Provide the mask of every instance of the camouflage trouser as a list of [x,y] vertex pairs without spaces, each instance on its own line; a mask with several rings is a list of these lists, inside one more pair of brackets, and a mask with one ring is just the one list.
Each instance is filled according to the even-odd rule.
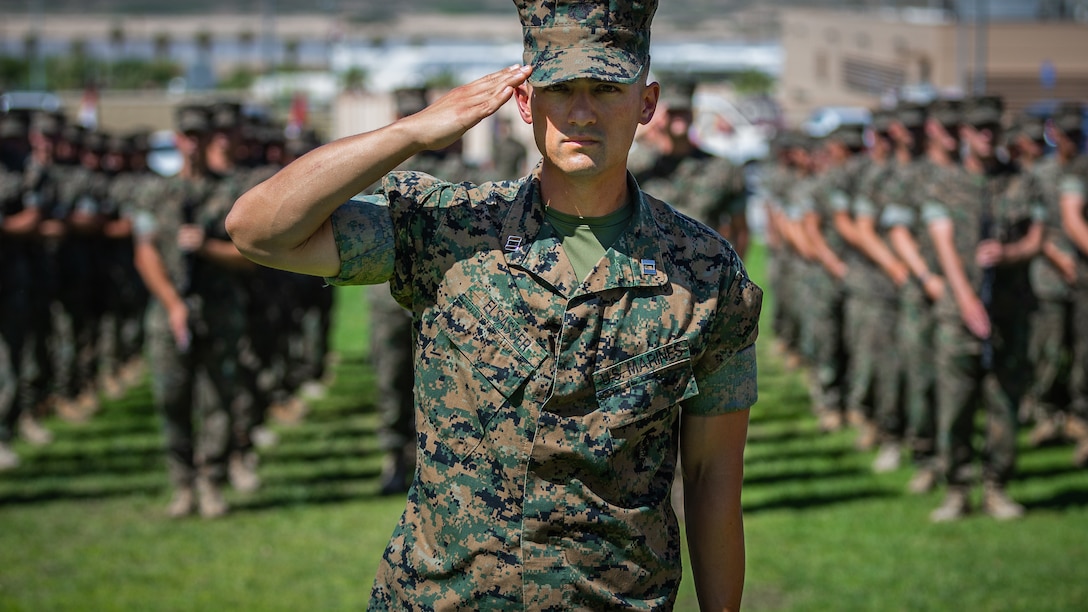
[[784,290],[782,285],[784,258],[782,247],[766,248],[766,255],[765,276],[770,293],[775,298],[769,304],[766,296],[764,302],[771,307],[772,331],[776,337],[783,340],[783,309],[782,298]]
[[1072,369],[1070,373],[1070,413],[1088,422],[1088,285],[1084,285],[1076,289],[1073,301],[1072,326]]
[[189,486],[197,475],[221,482],[225,477],[231,430],[231,420],[229,406],[237,391],[238,366],[237,361],[238,335],[210,326],[217,333],[195,336],[187,353],[180,352],[168,327],[165,312],[157,302],[150,307],[146,323],[152,390],[156,405],[163,419],[169,476],[174,487]]
[[971,334],[958,318],[939,319],[936,336],[938,416],[938,456],[949,486],[961,486],[969,484],[967,469],[976,456],[973,442],[976,410],[981,406],[986,412],[985,444],[981,454],[983,480],[1001,485],[1006,484],[1014,472],[1016,455],[1017,408],[1029,382],[1030,372],[1027,361],[1027,316],[1014,314],[1009,320],[993,319],[992,324],[993,368],[989,371],[983,370],[981,362],[982,342]]
[[936,322],[931,305],[918,285],[912,281],[901,289],[900,294],[895,345],[899,354],[904,381],[904,393],[903,402],[908,421],[907,426],[907,435],[915,464],[922,465],[933,463],[936,453],[936,418],[937,410],[936,387],[936,370],[933,359]]
[[[896,302],[873,296],[850,294],[846,301],[847,340],[849,357],[847,410],[869,415],[875,423],[882,438],[886,440],[899,439],[903,434],[904,420],[902,410],[901,384],[902,378],[899,355],[895,341],[898,310]],[[871,415],[865,406],[872,406]]]
[[367,288],[370,304],[370,358],[376,372],[378,396],[379,425],[377,433],[380,448],[384,451],[403,450],[415,444],[415,414],[413,390],[414,369],[411,318],[410,313],[398,305],[389,293],[388,285],[376,285]]
[[1034,378],[1024,401],[1036,412],[1035,416],[1052,416],[1066,403],[1065,392],[1073,337],[1071,332],[1073,303],[1066,301],[1040,300],[1031,320],[1031,335],[1029,347],[1029,356],[1033,365]]
[[808,297],[803,299],[799,296],[798,303],[803,305],[805,319],[802,352],[811,357],[810,393],[813,403],[813,409],[818,413],[824,411],[841,412],[844,407],[845,394],[844,389],[847,357],[843,337],[845,294],[841,284],[820,269],[813,268],[807,276]]
[[26,291],[16,288],[12,281],[16,280],[13,274],[4,274],[9,271],[0,267],[0,273],[6,277],[0,279],[0,442],[9,442],[14,435],[15,425],[22,408],[19,402],[18,393],[20,384],[21,358],[26,329]]
[[113,241],[104,250],[104,269],[99,272],[99,282],[113,289],[99,296],[103,299],[103,310],[99,324],[98,355],[102,372],[108,376],[116,375],[124,364],[140,356],[143,342],[143,317],[147,303],[147,292],[134,268],[131,241]]

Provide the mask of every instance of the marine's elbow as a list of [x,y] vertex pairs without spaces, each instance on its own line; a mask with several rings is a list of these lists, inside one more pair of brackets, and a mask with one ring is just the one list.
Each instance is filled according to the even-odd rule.
[[225,229],[234,244],[243,255],[250,257],[258,238],[255,232],[259,225],[250,211],[252,210],[254,197],[251,192],[247,192],[237,199],[225,219]]

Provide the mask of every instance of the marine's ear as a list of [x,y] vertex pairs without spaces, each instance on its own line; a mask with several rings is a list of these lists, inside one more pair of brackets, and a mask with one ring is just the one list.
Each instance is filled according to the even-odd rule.
[[514,96],[518,107],[519,114],[524,122],[531,125],[533,123],[532,118],[531,103],[532,87],[527,83],[523,83],[516,88]]

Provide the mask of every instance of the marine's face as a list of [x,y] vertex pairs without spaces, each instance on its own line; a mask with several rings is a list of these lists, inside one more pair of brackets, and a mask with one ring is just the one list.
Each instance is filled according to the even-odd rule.
[[669,134],[674,140],[682,141],[688,138],[694,119],[693,111],[689,108],[667,109],[667,122]]
[[656,107],[659,91],[657,84],[646,85],[640,82],[629,85],[589,79],[577,79],[541,87],[522,86],[518,93],[519,110],[524,120],[533,125],[535,141],[544,158],[544,163],[572,176],[595,176],[611,171],[626,171],[627,155],[632,143],[637,125],[649,123]]
[[970,150],[972,154],[982,159],[988,159],[994,156],[994,144],[998,130],[996,126],[989,125],[975,126],[966,125],[961,127],[961,139]]

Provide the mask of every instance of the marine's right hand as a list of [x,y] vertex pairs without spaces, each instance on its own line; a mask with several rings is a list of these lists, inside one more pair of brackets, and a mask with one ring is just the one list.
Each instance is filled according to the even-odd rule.
[[189,309],[187,304],[183,300],[179,300],[176,304],[168,308],[168,321],[170,329],[175,340],[176,345],[181,352],[187,352],[191,341],[191,332],[189,326]]
[[420,112],[400,120],[403,128],[407,129],[413,140],[427,150],[441,150],[456,142],[464,133],[484,119],[498,111],[513,95],[516,88],[526,81],[532,70],[532,66],[514,65],[453,89]]

